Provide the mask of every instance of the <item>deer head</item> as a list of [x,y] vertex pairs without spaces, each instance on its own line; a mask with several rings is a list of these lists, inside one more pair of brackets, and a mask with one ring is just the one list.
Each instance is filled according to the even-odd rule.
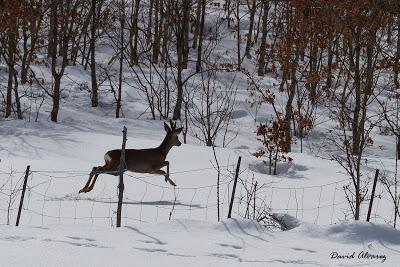
[[167,146],[170,147],[175,146],[179,146],[182,144],[179,139],[178,136],[181,132],[183,128],[183,127],[177,129],[176,126],[176,121],[174,124],[171,119],[170,122],[170,126],[168,126],[164,121],[164,128],[167,134],[166,138],[165,138],[167,141]]

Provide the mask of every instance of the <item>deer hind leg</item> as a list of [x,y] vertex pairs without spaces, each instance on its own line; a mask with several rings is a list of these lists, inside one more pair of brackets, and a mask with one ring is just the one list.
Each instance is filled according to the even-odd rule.
[[97,179],[100,174],[101,173],[96,173],[93,178],[92,181],[91,185],[88,187],[86,192],[90,192],[93,188]]
[[93,167],[91,172],[90,173],[89,178],[87,182],[83,188],[79,191],[79,193],[88,192],[87,190],[95,173],[97,172],[95,171],[99,168],[97,167]]
[[108,173],[112,175],[117,175],[116,172],[116,168],[112,167],[114,166],[108,166],[107,164],[103,166],[94,167],[91,172],[88,180],[85,186],[78,192],[80,193],[84,192],[85,193],[89,192],[92,190],[99,175],[103,173]]

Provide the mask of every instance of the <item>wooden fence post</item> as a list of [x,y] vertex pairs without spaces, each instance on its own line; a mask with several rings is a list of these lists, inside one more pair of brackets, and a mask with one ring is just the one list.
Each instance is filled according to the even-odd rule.
[[24,197],[26,189],[28,176],[29,176],[30,165],[28,165],[26,169],[24,180],[21,196],[18,212],[16,223],[16,226],[19,226],[19,224],[21,213],[23,206]]
[[236,187],[239,174],[240,169],[241,157],[242,156],[239,156],[237,165],[236,169],[234,182],[232,192],[231,199],[229,207],[228,217],[226,218],[231,218],[231,214],[233,206],[233,204],[235,196]]
[[124,125],[123,130],[123,140],[122,145],[120,162],[119,171],[120,175],[119,176],[119,183],[118,187],[119,191],[118,198],[117,217],[117,222],[116,226],[119,227],[121,226],[121,215],[122,211],[123,193],[124,189],[123,174],[126,169],[125,158],[125,149],[127,138],[127,129]]
[[375,192],[377,181],[379,174],[379,169],[376,169],[374,180],[373,186],[372,190],[371,195],[369,206],[367,217],[367,222],[369,222],[372,208],[374,198],[375,194]]
[[256,217],[255,213],[256,215],[256,198],[257,184],[257,180],[254,185],[254,192],[253,207],[253,219],[254,221]]

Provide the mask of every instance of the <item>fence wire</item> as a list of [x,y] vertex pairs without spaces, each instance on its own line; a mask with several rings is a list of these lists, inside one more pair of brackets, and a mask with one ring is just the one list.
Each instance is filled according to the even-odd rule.
[[[219,206],[222,216],[226,216],[230,198],[233,174],[227,169],[236,165],[233,164],[219,167],[228,171],[221,173],[220,190],[221,202],[216,204],[216,183],[206,185],[187,187],[176,187],[160,185],[146,179],[156,175],[148,175],[138,176],[127,173],[123,175],[133,179],[135,187],[141,187],[136,197],[132,197],[130,191],[124,193],[123,206],[123,221],[126,225],[132,222],[147,223],[163,221],[178,218],[209,220],[216,221],[217,217],[217,210]],[[257,219],[262,217],[266,209],[269,213],[282,212],[290,214],[299,219],[305,219],[316,224],[333,224],[346,218],[350,212],[347,201],[343,196],[338,196],[340,190],[350,179],[346,179],[323,184],[300,187],[275,186],[276,181],[261,184],[253,191],[254,174],[250,182],[248,172],[246,178],[243,170],[239,176],[239,189],[234,200],[235,214],[238,216]],[[105,188],[96,196],[90,196],[71,194],[62,196],[51,193],[53,188],[57,186],[64,180],[88,177],[88,172],[80,170],[65,170],[59,171],[47,170],[32,170],[30,174],[23,207],[22,220],[30,224],[89,224],[93,225],[104,224],[115,226],[115,219],[117,199],[117,190],[112,194],[107,193]],[[25,172],[0,170],[0,175],[8,177],[0,185],[0,224],[11,224],[17,211],[16,204],[18,202]],[[215,170],[215,167],[179,171],[170,173],[171,175]],[[382,199],[385,199],[383,187],[378,187],[379,197],[374,210],[379,210]],[[370,217],[376,221],[382,220],[389,221],[385,216],[374,213]],[[19,177],[13,184],[13,176]],[[328,192],[333,193],[329,197]]]

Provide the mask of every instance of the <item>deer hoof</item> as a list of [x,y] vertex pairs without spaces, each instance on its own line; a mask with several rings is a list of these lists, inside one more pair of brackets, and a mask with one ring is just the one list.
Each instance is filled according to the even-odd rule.
[[87,189],[85,188],[84,188],[80,190],[79,193],[87,193]]

